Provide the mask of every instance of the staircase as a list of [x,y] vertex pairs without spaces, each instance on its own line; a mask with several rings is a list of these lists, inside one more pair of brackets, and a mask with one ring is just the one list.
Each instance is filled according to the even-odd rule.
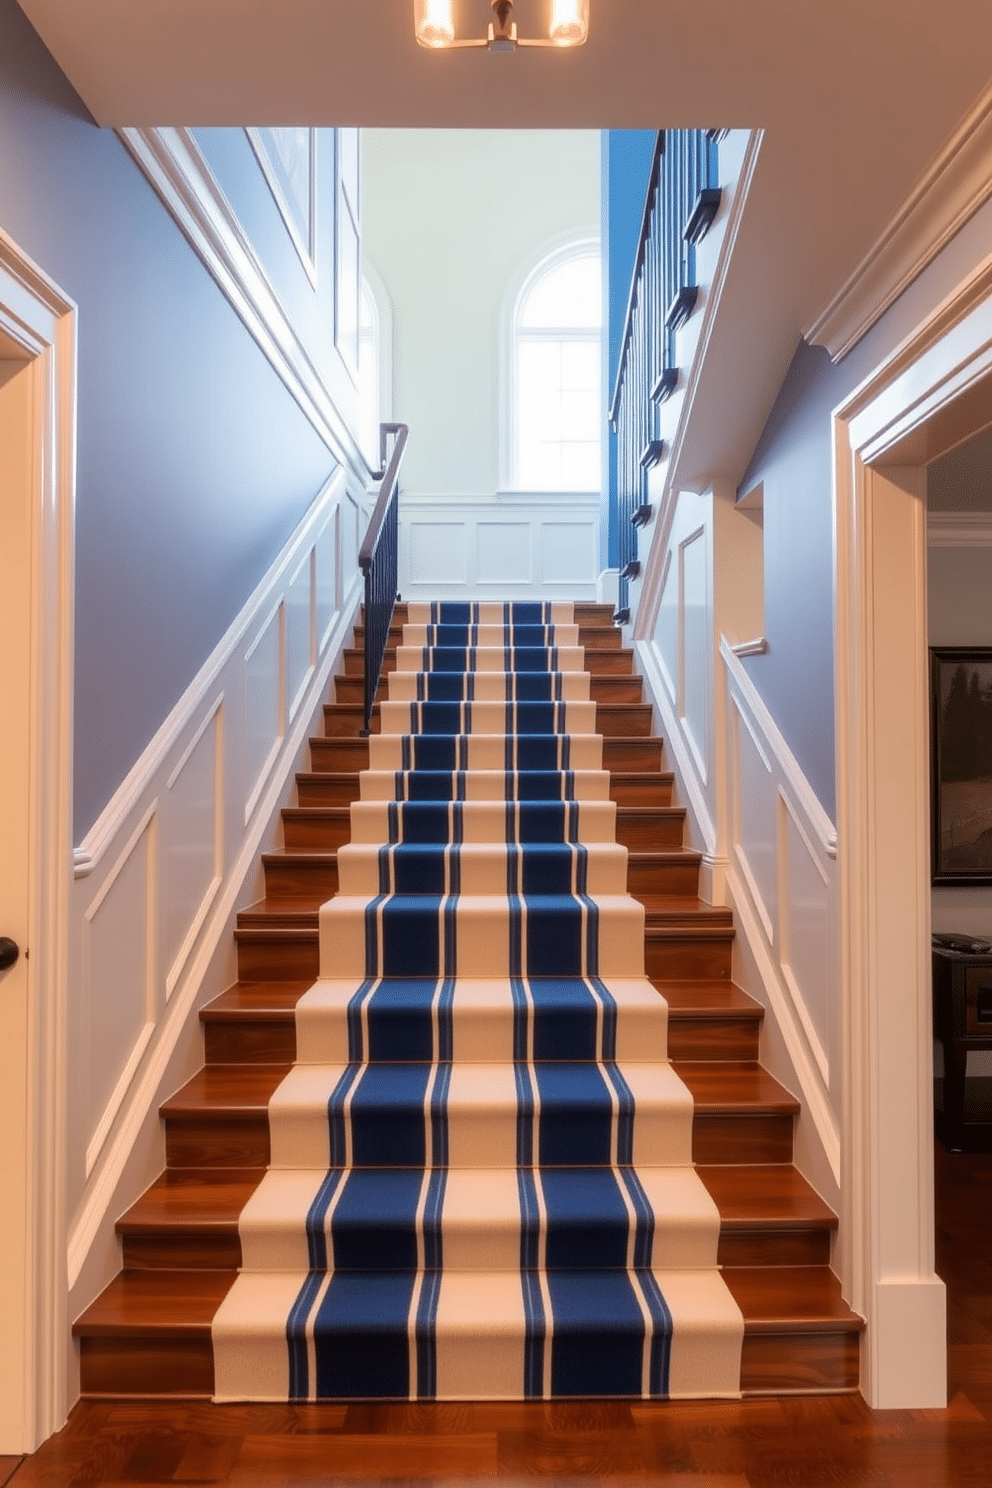
[[[731,982],[733,927],[729,911],[704,906],[697,897],[699,857],[682,846],[684,812],[671,805],[671,777],[661,771],[662,742],[651,737],[651,712],[606,606],[575,606],[617,813],[617,839],[629,849],[628,890],[646,906],[645,972],[669,1003],[669,1057],[694,1096],[693,1158],[721,1216],[719,1262],[745,1320],[741,1386],[745,1394],[855,1390],[858,1380],[860,1322],[843,1303],[828,1260],[836,1218],[792,1167],[792,1134],[798,1104],[758,1063],[761,1008]],[[118,1223],[125,1269],[74,1325],[80,1343],[82,1392],[89,1396],[211,1396],[215,1387],[210,1325],[242,1259],[237,1217],[262,1178],[269,1158],[268,1100],[295,1058],[295,1003],[318,976],[317,908],[337,891],[336,849],[350,839],[350,804],[358,795],[358,772],[367,765],[368,743],[357,735],[362,719],[362,629],[359,625],[332,703],[325,708],[325,736],[311,741],[312,770],[298,778],[298,805],[284,812],[284,849],[265,856],[266,898],[239,916],[237,938],[239,981],[203,1011],[206,1065],[162,1107],[168,1168]],[[394,615],[385,668],[391,670],[404,616],[400,605]]]

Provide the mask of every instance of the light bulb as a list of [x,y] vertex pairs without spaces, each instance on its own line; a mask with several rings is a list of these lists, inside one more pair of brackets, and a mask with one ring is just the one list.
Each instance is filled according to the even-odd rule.
[[414,0],[416,39],[421,45],[434,49],[444,48],[453,45],[455,32],[452,10],[452,0]]
[[588,0],[552,0],[549,38],[554,45],[564,47],[581,45],[586,41],[588,30]]

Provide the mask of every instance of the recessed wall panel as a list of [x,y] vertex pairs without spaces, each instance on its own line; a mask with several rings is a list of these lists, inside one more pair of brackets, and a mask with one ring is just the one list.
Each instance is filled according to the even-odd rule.
[[419,584],[467,583],[468,534],[466,522],[426,522],[412,521],[409,527],[410,556],[409,567],[411,582]]
[[547,584],[587,583],[595,579],[597,566],[596,529],[592,523],[545,522],[541,529],[541,549],[542,581]]
[[737,750],[735,790],[735,847],[746,875],[769,942],[773,939],[777,900],[776,785],[769,763],[758,746],[745,719],[735,707]]
[[268,769],[285,731],[284,703],[282,669],[282,642],[283,608],[281,604],[275,608],[246,655],[244,663],[246,818],[250,815],[268,773]]
[[479,583],[502,584],[528,583],[531,577],[532,561],[532,527],[530,523],[503,523],[481,522],[476,525],[476,576]]
[[294,717],[304,689],[311,673],[314,659],[313,650],[314,552],[312,548],[289,581],[285,594],[286,693],[289,721]]
[[314,583],[317,644],[318,653],[322,653],[337,611],[337,535],[338,511],[337,507],[317,536],[314,549],[315,565]]
[[165,894],[164,949],[167,991],[171,991],[181,970],[185,952],[212,898],[222,866],[219,860],[221,835],[220,826],[219,774],[221,707],[218,703],[168,781],[167,824],[168,828],[164,877]]
[[105,880],[85,915],[83,926],[83,953],[88,1009],[88,1140],[99,1125],[137,1046],[141,1043],[154,1006],[154,875],[155,815],[150,814]]
[[680,550],[681,586],[681,628],[682,649],[680,678],[681,684],[680,712],[703,779],[708,776],[711,655],[706,529],[701,529],[683,543]]
[[783,913],[788,917],[784,935],[783,960],[794,994],[800,1001],[822,1051],[831,1048],[830,952],[828,884],[795,819],[783,802],[781,809],[784,844],[784,876]]

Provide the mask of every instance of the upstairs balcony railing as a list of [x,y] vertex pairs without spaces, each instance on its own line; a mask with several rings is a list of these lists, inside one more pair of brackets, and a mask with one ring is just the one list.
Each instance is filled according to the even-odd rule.
[[615,385],[608,415],[617,433],[618,514],[620,583],[618,615],[628,619],[629,581],[636,571],[636,526],[645,516],[648,471],[665,453],[658,434],[658,406],[673,393],[679,378],[676,335],[695,308],[698,291],[695,248],[710,226],[719,205],[718,142],[724,130],[664,130],[657,137],[634,266]]
[[[364,719],[362,733],[367,735],[371,730],[372,714],[386,648],[393,609],[397,598],[398,566],[398,475],[409,433],[408,425],[400,423],[387,423],[380,426],[381,484],[375,508],[359,553],[359,564],[364,576]],[[388,464],[386,458],[390,437],[394,442]]]

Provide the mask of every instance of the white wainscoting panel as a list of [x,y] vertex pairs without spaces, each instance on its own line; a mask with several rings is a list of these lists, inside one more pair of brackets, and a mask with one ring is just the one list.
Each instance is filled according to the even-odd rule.
[[[86,1070],[78,1070],[69,1127],[69,1287],[75,1286],[91,1251],[98,1257],[113,1249],[113,1218],[137,1194],[117,1192],[140,1134],[144,1151],[158,1131],[157,1111],[168,1069],[199,1000],[231,980],[231,922],[257,867],[258,852],[271,840],[274,820],[327,692],[361,597],[355,562],[359,524],[364,531],[366,496],[340,468],[304,517],[293,537],[76,851],[69,962],[74,969],[69,1040]],[[342,592],[342,533],[351,581]],[[287,719],[287,700],[296,697],[296,717]],[[88,1270],[81,1305],[93,1293]]]
[[410,598],[414,589],[451,585],[464,587],[467,582],[467,532],[465,523],[457,520],[442,522],[415,518],[404,524],[399,543],[402,564],[406,557],[406,580],[400,580],[401,592]]
[[222,882],[225,841],[222,805],[224,797],[223,698],[222,694],[199,726],[167,780],[168,806],[165,814],[170,838],[165,856],[172,870],[165,883],[164,951],[167,970],[165,989],[170,996],[183,970],[199,930]]
[[654,646],[659,670],[665,686],[665,691],[674,710],[679,708],[678,680],[680,667],[680,573],[678,564],[669,549],[661,582],[659,609],[655,630]]
[[709,578],[708,528],[701,525],[681,541],[679,548],[680,572],[680,632],[679,687],[680,713],[686,738],[693,751],[700,779],[705,783],[709,776],[711,722],[712,648],[712,606]]
[[252,814],[285,733],[285,679],[283,670],[285,609],[281,599],[251,641],[244,657],[245,733],[244,751],[247,789],[245,807],[245,820]]
[[315,565],[315,548],[310,546],[287,586],[284,600],[286,621],[286,679],[289,723],[295,718],[313,669],[315,657],[316,570]]
[[584,584],[588,582],[590,573],[597,567],[598,533],[591,523],[543,521],[540,528],[541,548],[541,578],[544,585]]
[[771,944],[776,932],[778,890],[776,836],[776,791],[774,774],[770,760],[750,724],[733,700],[730,715],[732,755],[737,767],[731,771],[731,836],[737,858],[737,865],[750,891],[766,937]]
[[88,1174],[126,1092],[125,1076],[132,1074],[136,1058],[143,1051],[163,999],[156,984],[156,887],[158,804],[153,799],[126,841],[118,844],[118,852],[83,914],[80,938],[83,1004],[85,1011],[83,1044],[76,1043],[77,1057],[83,1055],[87,1138],[84,1168]]
[[829,877],[801,821],[795,804],[780,790],[778,803],[780,896],[780,963],[798,1016],[802,1022],[810,1048],[825,1081],[829,1084],[830,1072],[827,1050],[832,1044],[831,990],[827,972],[830,963],[829,928]]
[[477,579],[481,584],[510,585],[529,584],[531,580],[531,564],[532,560],[529,523],[479,521],[476,528],[478,549]]
[[471,598],[596,599],[599,576],[599,496],[594,494],[500,493],[490,497],[448,497],[400,496],[399,587],[404,599]]
[[735,912],[738,935],[745,937],[750,957],[760,970],[763,986],[755,990],[773,1014],[820,1146],[835,1181],[839,1182],[841,1095],[839,1031],[831,1010],[840,1005],[837,918],[836,832],[730,643],[720,638],[728,698],[728,741],[731,806],[727,894]]

